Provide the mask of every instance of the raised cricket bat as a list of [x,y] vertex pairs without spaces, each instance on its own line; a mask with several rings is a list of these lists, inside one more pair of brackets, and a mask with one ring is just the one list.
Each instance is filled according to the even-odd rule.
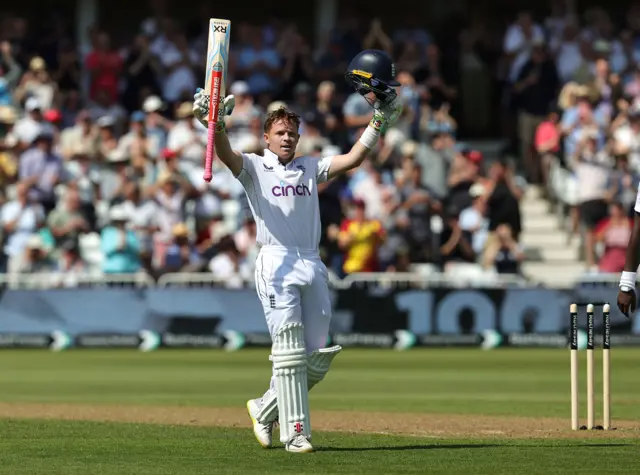
[[205,93],[210,96],[208,124],[208,136],[205,160],[204,180],[209,183],[212,178],[212,166],[215,149],[215,131],[217,123],[220,100],[225,95],[230,39],[230,30],[231,24],[230,20],[211,18],[209,22],[208,47],[207,52],[206,72],[204,85]]

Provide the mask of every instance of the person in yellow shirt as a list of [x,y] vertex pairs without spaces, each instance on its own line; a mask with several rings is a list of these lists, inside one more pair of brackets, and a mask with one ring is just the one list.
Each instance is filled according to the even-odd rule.
[[343,220],[338,237],[339,247],[345,251],[345,257],[343,267],[345,274],[360,272],[379,272],[378,250],[380,245],[386,239],[386,233],[380,221],[366,218],[364,201],[357,199],[352,202],[352,216]]

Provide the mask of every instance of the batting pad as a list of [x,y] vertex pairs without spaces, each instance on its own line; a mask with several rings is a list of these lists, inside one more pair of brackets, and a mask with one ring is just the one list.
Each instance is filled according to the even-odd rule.
[[307,360],[304,339],[304,326],[300,323],[289,323],[282,326],[275,334],[272,347],[273,370],[277,394],[277,405],[279,414],[280,436],[280,441],[285,443],[295,436],[301,434],[309,438],[311,434],[309,402],[308,403]]
[[342,349],[342,347],[338,345],[320,349],[313,352],[308,356],[307,363],[307,372],[308,388],[310,390],[318,383],[324,379],[330,368],[331,363],[333,359]]
[[[325,348],[313,351],[307,358],[307,379],[308,389],[310,390],[318,383],[323,380],[330,368],[331,363],[333,359],[342,349],[338,344],[329,348]],[[264,423],[274,422],[278,417],[278,408],[276,394],[271,391],[268,396],[264,399],[256,418],[259,422]],[[274,358],[270,357],[271,361]]]

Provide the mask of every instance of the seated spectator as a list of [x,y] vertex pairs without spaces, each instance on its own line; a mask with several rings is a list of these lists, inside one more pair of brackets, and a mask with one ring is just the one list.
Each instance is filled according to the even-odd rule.
[[48,132],[40,132],[35,138],[31,147],[21,155],[19,163],[19,174],[20,180],[28,182],[30,187],[30,198],[41,203],[47,214],[56,206],[55,186],[59,184],[64,177],[62,162],[62,158],[53,151],[53,143],[54,137]]
[[472,247],[476,255],[481,255],[485,247],[487,241],[489,222],[486,216],[486,211],[485,188],[482,184],[477,183],[470,188],[469,193],[472,200],[472,204],[461,212],[459,220],[461,229],[470,236]]
[[209,261],[209,269],[216,280],[226,288],[242,288],[247,280],[251,279],[251,274],[247,270],[231,236],[225,236],[217,245],[218,253]]
[[68,241],[61,246],[61,252],[56,271],[56,278],[52,281],[59,287],[75,287],[82,282],[83,278],[89,277],[89,267],[80,254],[79,243]]
[[450,207],[447,211],[445,217],[443,230],[440,236],[440,242],[441,264],[444,271],[449,263],[464,262],[471,263],[475,262],[476,257],[469,239],[462,230],[459,221],[459,211],[454,207]]
[[51,257],[40,235],[34,234],[28,238],[24,251],[24,255],[20,262],[15,269],[15,273],[20,274],[28,273],[32,274],[37,273],[46,273],[54,271],[56,267],[55,261]]
[[17,272],[18,268],[22,267],[26,247],[30,239],[44,223],[45,217],[43,208],[39,203],[31,201],[28,195],[28,184],[24,182],[19,182],[16,187],[16,199],[8,202],[3,205],[0,210],[0,219],[2,227],[4,246],[3,250],[8,262],[6,268],[9,273]]
[[614,202],[609,207],[609,216],[599,222],[595,230],[595,242],[604,246],[598,264],[599,272],[619,273],[624,270],[626,250],[632,230],[632,220],[627,216],[624,208],[620,202]]
[[200,255],[196,247],[191,241],[188,228],[185,223],[177,223],[173,229],[173,243],[168,247],[165,259],[165,272],[192,272],[199,268],[201,261]]
[[139,271],[141,267],[139,252],[140,252],[140,244],[136,233],[132,230],[127,228],[126,226],[130,219],[122,205],[116,205],[111,208],[109,213],[110,219],[110,224],[104,228],[101,233],[101,247],[104,255],[103,268],[103,272],[107,274],[119,274],[134,273]]
[[380,220],[368,218],[366,214],[366,206],[364,201],[356,199],[351,204],[347,217],[342,222],[338,239],[339,246],[345,253],[343,268],[345,274],[361,272],[380,272],[377,253],[380,245],[385,239],[385,231]]
[[56,247],[61,246],[64,242],[69,241],[77,242],[79,235],[86,232],[90,231],[90,226],[86,219],[82,214],[80,198],[77,189],[69,188],[64,195],[63,202],[53,211],[49,215],[47,219],[47,224],[55,240]]
[[521,274],[520,264],[524,259],[524,254],[521,247],[515,240],[508,224],[500,224],[496,230],[496,239],[492,240],[488,245],[483,256],[483,264],[486,269],[493,269],[500,274]]

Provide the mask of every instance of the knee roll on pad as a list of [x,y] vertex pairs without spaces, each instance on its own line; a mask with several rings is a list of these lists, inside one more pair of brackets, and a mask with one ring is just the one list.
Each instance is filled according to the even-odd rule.
[[308,399],[307,366],[307,358],[304,340],[304,326],[300,323],[289,323],[282,326],[275,334],[272,347],[273,370],[277,393],[277,405],[279,414],[280,432],[280,441],[285,443],[298,434],[311,437],[310,413]]

